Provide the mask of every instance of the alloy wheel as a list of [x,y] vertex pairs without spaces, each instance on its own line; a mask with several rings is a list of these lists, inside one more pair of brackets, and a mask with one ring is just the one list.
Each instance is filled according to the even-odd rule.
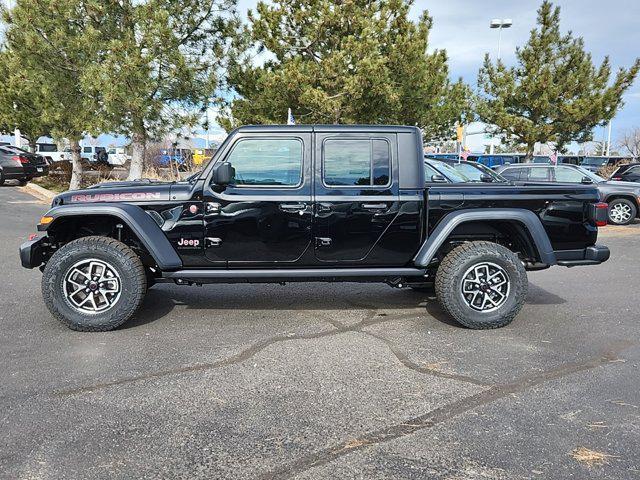
[[508,299],[510,291],[510,279],[505,269],[495,263],[487,262],[483,262],[474,265],[467,270],[463,276],[461,287],[461,292],[465,302],[469,307],[477,311],[486,312],[491,312],[496,310],[502,306]]
[[628,222],[631,218],[631,208],[627,205],[623,203],[616,203],[610,210],[610,214],[611,220],[615,223],[624,223]]
[[102,260],[91,258],[78,262],[68,269],[63,279],[63,289],[66,300],[73,309],[85,314],[96,314],[105,312],[113,307],[119,301],[122,286],[120,275],[112,265]]

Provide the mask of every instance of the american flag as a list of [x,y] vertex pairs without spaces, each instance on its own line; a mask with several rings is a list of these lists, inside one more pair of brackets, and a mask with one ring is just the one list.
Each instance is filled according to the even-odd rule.
[[554,165],[557,164],[558,156],[557,152],[555,151],[549,156],[550,160],[550,163]]
[[460,157],[464,160],[466,161],[469,156],[470,152],[469,151],[465,149],[460,153]]

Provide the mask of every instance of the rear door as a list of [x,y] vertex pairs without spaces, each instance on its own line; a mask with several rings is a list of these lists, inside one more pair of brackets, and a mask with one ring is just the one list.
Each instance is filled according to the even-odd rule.
[[396,136],[390,133],[358,133],[318,132],[315,139],[314,226],[315,256],[319,262],[341,264],[379,264],[385,261],[378,255],[370,255],[399,212],[399,195],[397,179]]
[[231,163],[235,170],[235,178],[226,188],[210,184],[204,186],[205,218],[205,250],[208,260],[215,264],[232,266],[269,266],[301,264],[304,255],[310,248],[312,231],[311,176],[311,133],[302,130],[279,133],[253,133],[249,136],[241,134],[218,161]]

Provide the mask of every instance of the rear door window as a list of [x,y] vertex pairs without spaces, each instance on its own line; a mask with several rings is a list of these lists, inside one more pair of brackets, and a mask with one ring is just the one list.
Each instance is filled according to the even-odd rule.
[[555,169],[555,176],[557,182],[571,183],[580,183],[584,176],[580,171],[570,168],[563,167],[559,167]]
[[391,159],[389,142],[384,139],[337,139],[329,138],[323,143],[323,183],[329,187],[372,186],[387,186],[390,182]]
[[546,182],[550,181],[550,169],[546,167],[534,167],[529,169],[529,173],[528,178],[529,181],[541,181]]

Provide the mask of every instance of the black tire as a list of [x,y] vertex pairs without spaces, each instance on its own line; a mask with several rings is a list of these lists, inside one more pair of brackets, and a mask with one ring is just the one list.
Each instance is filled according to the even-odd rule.
[[22,178],[24,179],[19,179],[18,182],[19,186],[26,186],[28,184],[29,180],[26,178]]
[[[44,268],[42,280],[42,291],[45,304],[54,317],[73,330],[94,332],[113,330],[124,323],[133,316],[142,303],[147,287],[147,282],[145,269],[138,255],[126,245],[114,239],[106,237],[93,236],[78,239],[68,243],[55,252]],[[75,307],[70,299],[73,295],[66,295],[65,288],[76,287],[79,283],[69,283],[69,272],[78,264],[92,259],[111,267],[119,279],[119,296],[113,298],[117,294],[108,293],[112,301],[112,305],[104,310],[87,313]],[[85,294],[78,289],[79,295],[74,298],[81,300],[95,294],[98,301],[107,304],[107,295],[102,294],[96,285],[96,293]],[[88,272],[93,273],[90,266]],[[103,269],[99,275],[105,274]],[[92,308],[90,304],[84,308]],[[94,307],[96,302],[92,300]]]
[[610,201],[608,209],[608,220],[610,224],[617,225],[628,225],[636,218],[637,212],[637,207],[631,200],[621,198]]
[[[452,250],[442,261],[436,273],[435,286],[437,298],[445,311],[457,321],[468,328],[477,329],[493,329],[508,325],[520,311],[525,301],[528,288],[527,274],[522,263],[517,256],[507,248],[495,243],[483,241],[464,243]],[[478,274],[476,268],[481,271],[488,267],[487,273],[494,276],[495,283],[506,277],[506,284],[492,287],[482,279],[477,283]],[[465,288],[477,289],[478,299],[475,293],[463,294],[463,279]],[[486,304],[489,308],[482,310]]]
[[5,181],[5,177],[3,172],[4,171],[0,170],[0,186],[4,185]]

